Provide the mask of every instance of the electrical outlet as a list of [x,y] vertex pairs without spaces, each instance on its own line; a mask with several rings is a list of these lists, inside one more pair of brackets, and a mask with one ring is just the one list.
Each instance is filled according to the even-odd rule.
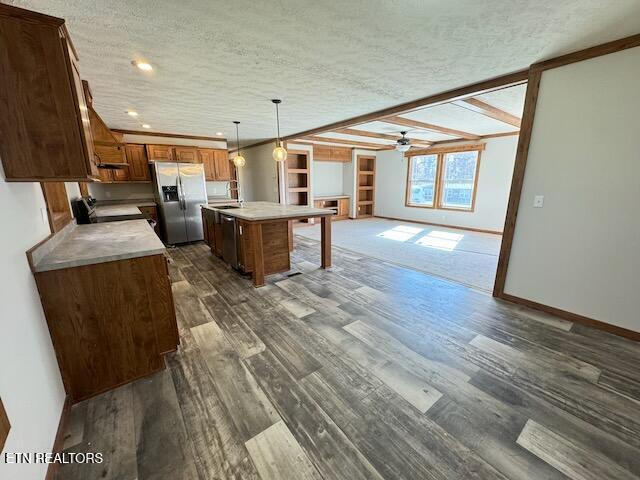
[[544,202],[544,196],[542,195],[536,195],[534,196],[533,207],[536,208],[543,208]]

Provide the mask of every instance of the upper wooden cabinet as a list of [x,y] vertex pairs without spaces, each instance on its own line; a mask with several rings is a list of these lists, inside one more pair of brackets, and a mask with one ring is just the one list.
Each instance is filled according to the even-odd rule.
[[173,146],[169,145],[157,145],[147,144],[146,146],[147,156],[150,161],[174,161],[174,150]]
[[204,165],[205,177],[206,181],[227,181],[231,180],[231,168],[229,163],[227,150],[216,149],[198,148],[198,161]]
[[206,181],[216,181],[215,166],[215,149],[208,149],[198,148],[198,156],[199,162],[203,164],[204,168],[205,176]]
[[352,149],[348,147],[337,147],[325,145],[313,145],[314,161],[325,161],[342,162],[347,163],[352,161]]
[[145,146],[140,144],[127,144],[125,147],[126,160],[129,165],[129,179],[132,181],[150,181],[150,171]]
[[221,181],[227,181],[231,180],[231,169],[227,150],[214,150],[215,162],[215,174],[216,180]]
[[16,181],[62,181],[85,180],[98,177],[87,106],[78,68],[78,59],[64,26],[64,20],[0,3],[0,133],[0,151],[6,179]]
[[176,162],[199,163],[198,153],[198,149],[195,147],[191,147],[176,146],[174,149],[174,157]]

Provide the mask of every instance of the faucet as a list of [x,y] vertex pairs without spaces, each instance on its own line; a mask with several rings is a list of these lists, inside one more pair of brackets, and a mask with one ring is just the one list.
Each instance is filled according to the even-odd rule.
[[[230,198],[232,190],[237,192],[238,199],[238,203],[239,203],[241,208],[243,207],[244,203],[244,201],[241,196],[239,181],[234,179],[233,179],[228,182],[227,187],[227,194]],[[234,189],[231,185],[233,183],[237,184],[235,188]]]

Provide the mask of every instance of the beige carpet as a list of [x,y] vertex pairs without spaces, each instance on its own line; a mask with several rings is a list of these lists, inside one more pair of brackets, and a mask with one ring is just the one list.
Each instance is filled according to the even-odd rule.
[[[358,253],[432,274],[487,291],[492,291],[502,237],[498,235],[405,222],[374,218],[369,219],[337,221],[332,223],[332,237],[333,245]],[[295,229],[295,234],[320,241],[320,224],[311,226],[302,226]]]

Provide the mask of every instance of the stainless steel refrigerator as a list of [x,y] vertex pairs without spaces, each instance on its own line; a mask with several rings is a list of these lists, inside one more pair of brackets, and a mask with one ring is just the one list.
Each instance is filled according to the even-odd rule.
[[164,242],[168,244],[176,244],[196,241],[204,239],[200,205],[207,203],[207,196],[203,164],[187,163],[178,163],[157,161],[152,163],[153,182],[160,215]]

